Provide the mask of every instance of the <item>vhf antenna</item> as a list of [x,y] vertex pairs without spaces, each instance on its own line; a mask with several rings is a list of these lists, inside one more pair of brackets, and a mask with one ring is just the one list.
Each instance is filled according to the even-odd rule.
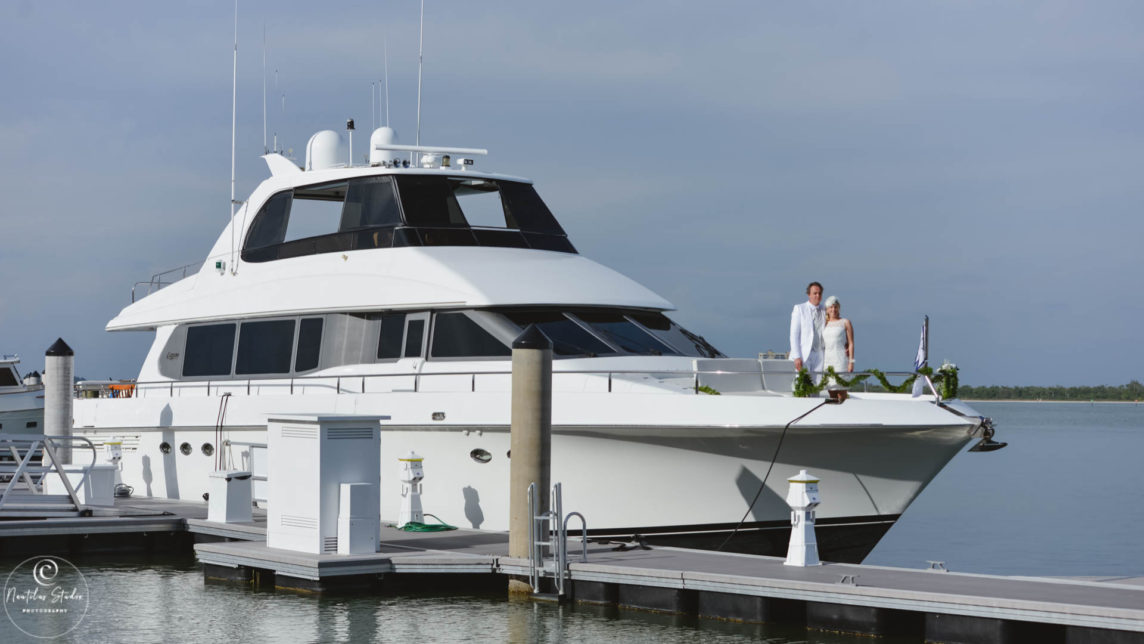
[[264,155],[269,153],[267,134],[267,110],[266,106],[267,88],[266,69],[267,71],[267,48],[266,27],[264,23],[263,36],[263,91],[262,100],[263,122]]
[[[420,146],[421,113],[422,93],[423,46],[424,18],[424,0],[421,0],[420,7],[420,26],[419,49],[418,89],[417,116],[416,145]],[[412,151],[411,153],[411,164],[414,160]]]
[[389,103],[388,80],[388,66],[387,43],[387,39],[383,41],[384,63],[385,79],[384,77],[385,87],[385,126],[389,127]]
[[232,157],[230,186],[231,250],[231,272],[233,276],[235,269],[235,231],[234,226],[235,206],[237,202],[235,198],[236,170],[236,119],[237,87],[238,17],[238,0],[235,0],[234,21],[234,44],[232,86]]

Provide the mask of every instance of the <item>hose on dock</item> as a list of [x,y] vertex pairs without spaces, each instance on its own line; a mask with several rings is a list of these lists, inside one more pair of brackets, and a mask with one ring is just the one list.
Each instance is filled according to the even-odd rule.
[[419,532],[424,533],[449,531],[458,529],[457,527],[445,523],[439,517],[425,512],[424,517],[431,517],[437,520],[438,524],[428,524],[416,522],[409,522],[403,525],[400,529],[409,532]]

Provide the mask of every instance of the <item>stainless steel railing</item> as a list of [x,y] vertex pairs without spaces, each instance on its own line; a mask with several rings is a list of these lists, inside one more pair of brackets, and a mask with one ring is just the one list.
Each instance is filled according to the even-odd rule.
[[191,274],[191,269],[200,266],[202,262],[196,262],[189,264],[155,274],[147,281],[136,282],[132,287],[131,296],[132,304],[136,301],[137,295],[136,291],[141,286],[147,286],[146,292],[139,297],[145,297],[165,287],[175,283],[187,277]]
[[[424,390],[424,382],[434,379],[454,378],[466,383],[450,388],[448,392],[478,391],[478,380],[495,377],[507,378],[511,376],[511,369],[482,371],[457,371],[428,373],[415,371],[379,374],[345,375],[324,375],[207,380],[105,381],[79,381],[75,387],[76,398],[122,398],[145,397],[151,392],[162,393],[169,397],[188,395],[218,396],[227,393],[243,395],[261,395],[304,394],[308,390],[320,389],[337,394],[387,393],[394,392],[420,392]],[[708,393],[702,389],[704,376],[743,376],[760,379],[758,387],[739,391],[764,391],[776,394],[790,393],[790,389],[762,388],[762,377],[781,379],[784,383],[793,382],[794,372],[711,370],[612,370],[562,370],[553,372],[554,381],[570,376],[599,376],[610,394],[618,382],[635,383],[635,378],[655,379],[662,383],[676,381],[681,391],[690,391],[697,395]],[[385,390],[369,389],[366,383],[405,379],[407,387]],[[883,372],[887,377],[902,378],[913,376],[914,372]],[[861,383],[864,392],[870,392],[872,383],[867,379]],[[866,372],[847,374],[848,379]]]

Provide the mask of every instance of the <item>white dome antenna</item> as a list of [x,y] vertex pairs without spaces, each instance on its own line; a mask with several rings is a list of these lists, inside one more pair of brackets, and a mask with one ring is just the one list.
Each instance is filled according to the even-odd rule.
[[398,159],[398,154],[394,151],[387,147],[396,144],[398,139],[396,131],[392,127],[384,126],[374,130],[370,139],[370,165],[375,166],[386,164],[390,164]]
[[310,171],[344,167],[347,152],[344,148],[343,140],[339,133],[333,130],[323,130],[314,134],[309,140],[306,147],[306,155],[305,170]]

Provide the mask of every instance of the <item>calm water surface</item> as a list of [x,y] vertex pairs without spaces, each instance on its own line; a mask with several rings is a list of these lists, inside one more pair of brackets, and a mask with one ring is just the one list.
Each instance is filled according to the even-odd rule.
[[[1049,576],[1144,575],[1144,483],[1138,473],[1144,453],[1144,406],[1110,404],[976,403],[980,412],[996,419],[999,440],[1010,442],[1008,448],[989,454],[960,453],[931,484],[867,559],[869,564],[924,568],[926,560],[942,560],[952,571]],[[610,608],[507,602],[503,596],[449,597],[350,596],[321,598],[204,584],[199,570],[191,558],[137,559],[76,561],[90,585],[91,609],[78,630],[64,640],[94,642],[226,641],[545,642],[653,641],[658,643],[743,641],[856,643],[870,640],[779,626],[742,625]],[[45,641],[28,639],[0,615],[0,642]],[[12,570],[19,560],[0,560],[0,570]],[[829,481],[823,481],[822,494],[829,494]]]

